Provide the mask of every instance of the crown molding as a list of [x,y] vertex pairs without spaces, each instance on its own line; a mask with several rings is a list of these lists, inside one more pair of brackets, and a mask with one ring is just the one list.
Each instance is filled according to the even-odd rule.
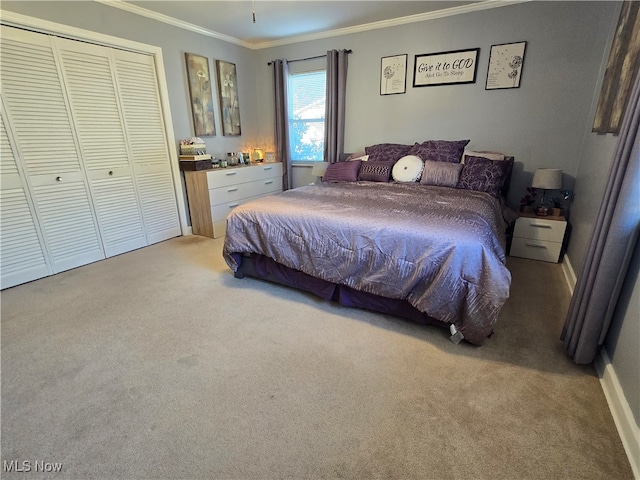
[[282,39],[257,43],[251,43],[226,35],[162,14],[128,3],[122,0],[93,0],[99,3],[177,27],[244,47],[249,49],[256,50],[337,36],[352,34],[372,30],[431,20],[451,16],[528,2],[533,0],[486,0],[471,4],[459,6],[371,23]]

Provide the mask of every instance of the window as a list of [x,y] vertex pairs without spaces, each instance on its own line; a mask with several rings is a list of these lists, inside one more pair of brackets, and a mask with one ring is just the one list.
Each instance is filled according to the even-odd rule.
[[324,152],[325,112],[325,98],[326,72],[324,69],[297,73],[289,73],[288,82],[288,114],[290,158],[292,162],[299,162],[322,161]]

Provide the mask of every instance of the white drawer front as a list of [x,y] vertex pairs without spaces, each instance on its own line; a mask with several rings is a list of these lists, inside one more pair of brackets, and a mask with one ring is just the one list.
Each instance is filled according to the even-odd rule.
[[531,259],[556,263],[558,262],[562,244],[561,242],[553,242],[527,238],[513,237],[510,253],[511,256],[527,258]]
[[266,192],[262,194],[257,195],[243,198],[225,203],[211,206],[212,218],[213,222],[221,221],[226,219],[227,215],[236,207],[251,200],[267,195],[271,193],[275,193],[282,190],[279,188],[270,192]]
[[536,218],[520,217],[516,222],[514,233],[514,237],[518,237],[562,243],[566,226],[566,221],[554,220],[547,220],[543,218]]
[[274,163],[272,164],[255,165],[249,166],[235,167],[220,169],[215,169],[207,172],[208,185],[210,189],[243,183],[256,181],[262,179],[282,176],[282,163]]
[[281,179],[277,178],[263,179],[265,180],[236,184],[213,189],[209,191],[210,202],[211,206],[219,205],[237,201],[245,198],[262,195],[282,190]]

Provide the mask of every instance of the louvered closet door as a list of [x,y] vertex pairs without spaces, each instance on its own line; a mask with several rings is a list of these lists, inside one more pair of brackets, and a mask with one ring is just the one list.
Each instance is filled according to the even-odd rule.
[[90,199],[88,188],[72,126],[69,107],[66,101],[53,51],[51,37],[3,26],[1,32],[2,59],[0,63],[2,80],[1,92],[5,103],[7,120],[11,127],[31,189],[31,194],[54,273],[96,261],[105,257]]
[[20,174],[16,161],[16,156],[6,128],[4,117],[4,107],[0,119],[0,272],[0,288],[6,288],[49,275],[53,273],[45,255],[43,238],[39,235],[34,209],[28,196],[24,176]]
[[89,181],[90,188],[103,244],[107,257],[136,249],[147,245],[143,227],[142,216],[131,165],[109,57],[109,48],[57,38],[56,42],[66,87],[70,102],[81,154]]
[[111,53],[116,67],[116,79],[125,122],[125,130],[129,146],[142,209],[143,221],[148,240],[150,244],[181,235],[174,187],[171,170],[163,118],[158,92],[154,59],[150,56],[112,49]]

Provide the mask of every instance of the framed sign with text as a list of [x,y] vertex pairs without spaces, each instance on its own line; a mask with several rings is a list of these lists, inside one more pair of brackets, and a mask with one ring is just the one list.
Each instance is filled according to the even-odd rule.
[[478,59],[480,48],[437,53],[416,55],[414,65],[413,87],[432,86],[439,85],[456,84],[475,83],[477,70]]

